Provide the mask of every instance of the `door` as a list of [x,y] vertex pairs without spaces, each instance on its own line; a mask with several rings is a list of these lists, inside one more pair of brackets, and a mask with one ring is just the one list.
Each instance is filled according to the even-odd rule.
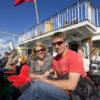
[[76,42],[70,42],[69,44],[69,48],[72,50],[77,52],[77,51],[80,46],[80,42],[74,41]]

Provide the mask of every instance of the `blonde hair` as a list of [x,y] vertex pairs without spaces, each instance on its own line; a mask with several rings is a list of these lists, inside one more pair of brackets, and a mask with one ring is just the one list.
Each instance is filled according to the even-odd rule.
[[47,51],[47,49],[45,45],[41,42],[36,42],[33,49],[34,55],[36,52],[36,46],[43,47],[44,50]]
[[24,55],[22,55],[18,57],[21,58],[21,62],[22,64],[27,63],[28,59],[28,57]]

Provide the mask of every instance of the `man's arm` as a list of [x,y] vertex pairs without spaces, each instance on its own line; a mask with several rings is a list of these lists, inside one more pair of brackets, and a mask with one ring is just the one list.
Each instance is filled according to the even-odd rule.
[[69,73],[69,79],[65,80],[45,80],[45,79],[41,81],[43,81],[53,85],[57,86],[63,89],[71,90],[75,90],[76,87],[80,78],[80,74],[78,73]]

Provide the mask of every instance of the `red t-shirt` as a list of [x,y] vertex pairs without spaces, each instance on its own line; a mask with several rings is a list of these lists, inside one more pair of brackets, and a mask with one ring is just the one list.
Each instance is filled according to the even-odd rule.
[[53,59],[52,64],[53,69],[56,71],[59,76],[62,76],[71,72],[74,73],[78,73],[81,75],[79,76],[85,77],[86,75],[86,74],[84,70],[82,58],[81,58],[80,54],[79,54],[76,52],[68,49],[64,55],[62,56],[58,56],[58,55]]

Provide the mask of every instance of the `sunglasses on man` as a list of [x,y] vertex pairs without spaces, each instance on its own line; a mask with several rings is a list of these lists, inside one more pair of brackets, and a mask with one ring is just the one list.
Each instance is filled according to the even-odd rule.
[[54,46],[58,45],[59,46],[63,44],[65,42],[63,41],[59,41],[57,42],[53,42],[52,45]]

